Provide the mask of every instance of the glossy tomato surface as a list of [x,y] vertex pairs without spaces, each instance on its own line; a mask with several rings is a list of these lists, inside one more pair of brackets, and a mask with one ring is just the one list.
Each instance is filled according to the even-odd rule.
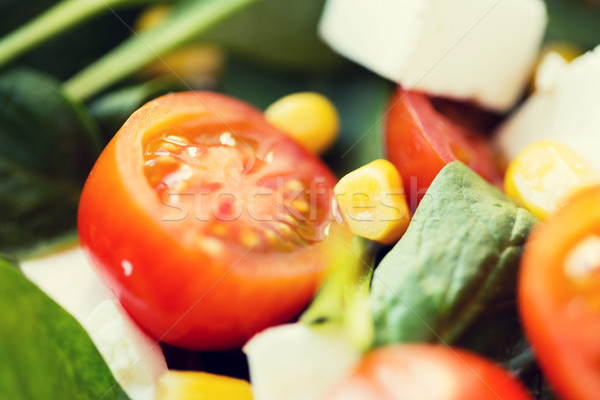
[[460,125],[437,111],[428,97],[423,93],[403,90],[399,88],[390,103],[390,108],[385,125],[385,138],[387,158],[398,168],[403,180],[404,190],[411,209],[414,211],[431,183],[440,170],[448,163],[458,160],[464,163],[492,184],[501,185],[502,175],[492,148],[478,132]]
[[240,346],[251,336],[264,328],[293,318],[312,298],[328,269],[346,248],[350,234],[336,222],[332,208],[332,189],[337,180],[323,163],[264,120],[262,112],[241,101],[219,94],[207,92],[189,92],[167,95],[149,103],[133,114],[105,149],[92,171],[82,193],[79,212],[79,232],[82,245],[90,255],[100,275],[137,322],[154,337],[170,344],[192,349],[216,350]]
[[513,377],[493,363],[466,351],[429,344],[405,344],[377,349],[367,354],[357,368],[349,377],[345,378],[327,399],[332,400],[488,400],[524,400],[532,398]]
[[564,399],[588,400],[600,398],[600,186],[580,192],[565,206],[534,231],[525,250],[519,282],[519,305],[525,328],[544,371],[552,384]]

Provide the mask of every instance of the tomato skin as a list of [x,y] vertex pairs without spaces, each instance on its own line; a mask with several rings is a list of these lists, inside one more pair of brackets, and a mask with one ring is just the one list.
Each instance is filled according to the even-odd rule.
[[527,400],[532,398],[513,377],[493,363],[466,351],[429,344],[403,344],[377,349],[367,354],[354,372],[341,383],[326,400],[398,400],[402,399],[413,400],[495,400],[500,399]]
[[502,181],[502,174],[496,162],[496,158],[491,147],[479,133],[457,124],[437,111],[425,94],[412,91],[406,91],[399,87],[390,104],[390,108],[385,125],[385,143],[387,157],[396,167],[402,175],[405,194],[413,212],[438,172],[447,164],[457,160],[464,163],[491,183],[500,186]]
[[600,186],[577,193],[566,206],[551,216],[549,220],[535,229],[530,238],[523,257],[519,280],[519,308],[526,331],[536,353],[543,370],[558,393],[565,399],[586,400],[597,399],[600,395],[600,309],[598,305],[600,290],[600,271],[596,264],[595,277],[588,289],[596,303],[586,301],[585,293],[573,284],[565,272],[565,260],[574,247],[589,235],[600,235]]
[[[81,244],[91,258],[100,277],[115,294],[129,313],[150,335],[169,344],[192,349],[214,350],[239,347],[252,335],[269,326],[290,320],[311,300],[336,256],[350,238],[350,233],[333,225],[329,237],[322,242],[290,252],[259,252],[230,245],[216,257],[186,243],[184,232],[195,229],[195,223],[164,220],[165,207],[144,176],[143,141],[157,130],[184,119],[206,127],[227,125],[227,129],[254,130],[267,137],[275,138],[275,150],[294,163],[293,168],[321,178],[325,188],[333,188],[337,180],[326,166],[282,133],[266,123],[260,111],[238,100],[220,94],[205,92],[189,92],[164,96],[149,103],[133,114],[105,149],[94,167],[84,188],[80,202],[78,226]],[[325,207],[325,201],[319,200],[319,207]]]

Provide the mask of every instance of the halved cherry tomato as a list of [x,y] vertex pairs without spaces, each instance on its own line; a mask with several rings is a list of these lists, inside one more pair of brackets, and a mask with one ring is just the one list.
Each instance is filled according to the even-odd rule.
[[453,349],[431,344],[403,344],[378,349],[367,354],[352,374],[343,380],[327,399],[332,400],[394,400],[398,399],[439,400],[496,400],[500,399],[521,400],[532,399],[520,383],[499,367],[483,358],[463,350]]
[[83,246],[91,256],[101,277],[116,294],[125,308],[141,326],[157,339],[180,347],[215,350],[240,346],[251,336],[266,327],[292,319],[309,302],[335,260],[345,250],[351,234],[333,219],[333,188],[336,182],[332,173],[320,160],[264,120],[262,112],[241,101],[220,94],[205,92],[188,92],[164,96],[149,103],[133,114],[103,152],[93,169],[82,194],[79,212],[79,234]]
[[490,182],[499,186],[502,182],[502,174],[496,162],[496,158],[490,145],[476,132],[458,124],[437,111],[424,93],[406,91],[399,87],[391,102],[391,109],[388,115],[385,127],[386,147],[387,158],[396,166],[402,176],[405,194],[413,212],[431,183],[440,170],[447,164],[457,160],[461,161]]
[[523,258],[519,284],[519,306],[526,330],[544,371],[555,388],[564,399],[589,400],[600,398],[600,186],[579,192],[561,209],[533,232]]

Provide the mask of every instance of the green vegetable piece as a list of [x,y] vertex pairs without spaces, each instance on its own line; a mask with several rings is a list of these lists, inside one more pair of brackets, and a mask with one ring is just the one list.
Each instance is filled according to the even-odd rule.
[[32,283],[16,268],[7,261],[0,258],[0,361],[0,398],[13,400],[28,399],[66,399],[83,400],[100,399],[107,400],[120,399],[125,400],[129,398],[116,381],[86,332],[77,321]]
[[317,71],[330,70],[344,63],[343,58],[334,53],[317,35],[317,25],[326,0],[261,0],[210,30],[202,39],[222,45],[230,51],[256,63],[271,68],[285,69],[289,71]]
[[101,127],[105,142],[109,141],[131,115],[134,112],[147,102],[161,95],[178,90],[185,90],[185,87],[179,82],[170,79],[158,78],[136,85],[127,87],[108,93],[93,101],[89,107],[90,114],[94,117]]
[[[517,274],[524,243],[530,230],[536,223],[536,218],[526,210],[520,207],[460,162],[454,162],[441,169],[419,206],[405,235],[381,262],[374,274],[371,303],[376,327],[376,342],[380,345],[399,342],[415,341],[419,342],[440,341],[450,344],[460,339],[464,333],[489,330],[490,325],[495,328],[485,336],[478,335],[473,339],[491,343],[496,347],[504,347],[498,341],[505,336],[508,327],[517,325],[516,335],[508,335],[512,345],[517,344],[520,334],[515,307]],[[480,326],[478,321],[487,321]]]
[[169,52],[189,42],[219,23],[257,0],[196,0],[181,3],[176,6],[165,21],[156,27],[148,29],[134,35],[102,58],[79,73],[65,83],[64,89],[73,99],[86,100],[90,98]]
[[80,191],[87,176],[100,151],[97,128],[82,106],[73,102],[62,93],[57,82],[32,70],[19,70],[0,75],[0,210],[0,251],[21,256],[46,242],[62,239],[76,227],[76,215]]
[[591,49],[598,45],[600,34],[600,4],[594,0],[545,0],[549,18],[548,27],[546,31],[546,40],[553,40],[569,41],[585,49]]

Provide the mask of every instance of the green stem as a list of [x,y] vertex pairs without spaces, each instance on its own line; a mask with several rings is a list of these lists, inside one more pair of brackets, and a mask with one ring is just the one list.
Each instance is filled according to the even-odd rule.
[[187,6],[179,12],[174,11],[172,17],[156,28],[141,32],[128,40],[96,62],[76,75],[64,84],[63,89],[72,98],[84,101],[131,74],[168,52],[195,38],[213,26],[256,0],[198,0],[192,3],[183,3]]
[[131,3],[139,3],[141,0],[66,0],[57,4],[41,15],[6,36],[0,40],[0,67],[11,61],[15,58],[38,45],[64,31],[100,13],[109,11],[113,7],[120,6]]

